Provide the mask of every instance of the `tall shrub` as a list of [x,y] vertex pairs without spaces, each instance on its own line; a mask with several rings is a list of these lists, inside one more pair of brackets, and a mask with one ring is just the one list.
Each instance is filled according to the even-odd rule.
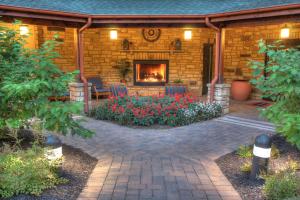
[[259,41],[259,53],[267,55],[269,59],[267,63],[256,61],[251,62],[251,66],[254,70],[253,74],[255,78],[251,82],[261,91],[264,97],[270,98],[275,102],[267,108],[262,110],[263,115],[272,122],[276,124],[277,130],[278,132],[286,137],[288,141],[295,145],[300,149],[300,61],[300,51],[296,49],[287,49],[278,42],[271,45],[266,45],[263,41]]
[[81,104],[54,102],[49,101],[49,97],[54,96],[60,96],[68,90],[68,83],[74,79],[75,72],[71,73],[64,73],[56,66],[53,60],[59,56],[55,49],[58,44],[55,40],[46,41],[39,49],[28,49],[24,47],[24,37],[19,35],[18,31],[14,29],[4,27],[0,27],[0,130],[5,128],[18,129],[22,127],[30,126],[30,119],[37,119],[40,123],[42,129],[65,133],[72,131],[83,136],[90,136],[91,132],[82,128],[77,121],[73,120],[72,114],[81,112]]

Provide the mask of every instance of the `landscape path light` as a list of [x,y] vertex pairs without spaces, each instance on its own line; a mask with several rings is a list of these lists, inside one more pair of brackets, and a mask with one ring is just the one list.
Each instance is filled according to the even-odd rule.
[[58,136],[52,135],[50,134],[46,136],[45,141],[45,146],[47,149],[45,155],[47,159],[52,161],[54,160],[61,159],[63,155],[62,150],[62,143]]
[[253,154],[252,167],[250,177],[251,180],[257,180],[261,172],[266,173],[267,173],[268,166],[270,155],[271,157],[271,148],[272,142],[270,136],[269,136],[266,134],[261,134],[255,138],[255,143],[253,147]]

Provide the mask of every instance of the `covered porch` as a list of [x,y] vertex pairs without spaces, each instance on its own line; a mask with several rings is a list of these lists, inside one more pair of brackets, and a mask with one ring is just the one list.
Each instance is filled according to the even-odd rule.
[[[262,62],[266,59],[264,55],[258,54],[258,40],[272,41],[282,39],[297,44],[300,39],[300,7],[298,3],[289,5],[282,5],[255,7],[243,10],[204,14],[158,14],[152,13],[128,15],[123,13],[111,14],[93,14],[73,13],[31,8],[21,8],[11,5],[0,5],[3,24],[7,25],[15,19],[19,19],[23,22],[17,27],[26,32],[28,47],[37,48],[46,40],[51,38],[56,34],[60,35],[56,40],[63,43],[56,49],[62,56],[55,60],[63,71],[72,71],[78,69],[80,73],[80,80],[84,86],[83,94],[85,103],[85,111],[88,111],[88,103],[89,99],[87,81],[88,77],[100,77],[106,87],[123,82],[128,89],[129,94],[136,94],[137,90],[142,96],[162,94],[166,85],[178,82],[187,86],[189,91],[196,96],[200,97],[206,95],[213,101],[215,94],[215,84],[226,84],[230,85],[235,80],[250,80],[252,76],[248,63],[251,58]],[[123,81],[120,76],[118,70],[114,67],[119,60],[127,60],[132,68]],[[259,92],[254,87],[251,94],[251,99],[260,99]],[[209,90],[206,86],[210,83]]]

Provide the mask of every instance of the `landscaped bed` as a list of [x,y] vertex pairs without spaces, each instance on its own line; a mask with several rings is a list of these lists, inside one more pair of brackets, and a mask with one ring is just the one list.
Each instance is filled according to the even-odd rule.
[[222,107],[216,103],[207,103],[197,102],[196,99],[190,96],[178,96],[180,95],[172,97],[168,96],[151,96],[147,97],[129,96],[110,97],[110,98],[106,100],[91,112],[91,116],[101,120],[108,120],[116,122],[123,125],[136,126],[148,126],[157,125],[180,126],[221,116],[222,112]]
[[[44,154],[34,153],[36,147],[37,151],[42,147],[32,145],[33,139],[27,136],[32,134],[27,130],[24,134],[26,138],[22,142],[21,149],[14,151],[10,148],[6,148],[4,144],[13,144],[9,141],[5,140],[0,140],[0,158],[2,162],[7,162],[7,164],[1,163],[0,166],[0,176],[4,178],[0,182],[0,192],[4,194],[7,192],[14,190],[13,183],[17,188],[19,184],[28,185],[22,189],[26,193],[30,191],[33,192],[40,190],[37,188],[33,189],[35,183],[40,185],[45,184],[46,187],[50,186],[50,183],[58,179],[63,180],[61,183],[56,182],[54,186],[48,189],[42,191],[42,193],[37,195],[29,195],[21,194],[8,198],[15,200],[37,200],[41,199],[46,200],[75,200],[83,189],[89,176],[97,163],[97,160],[84,153],[80,150],[63,144],[63,160],[61,165],[55,173],[59,177],[53,178],[51,182],[49,178],[53,176],[53,174],[48,173],[48,180],[44,182],[41,181],[37,182],[36,181],[43,178],[43,173],[47,173],[47,165],[43,164],[37,164],[45,161],[41,158]],[[18,173],[18,175],[12,179],[8,177],[10,173]],[[8,162],[8,159],[5,159],[5,155],[12,156],[10,160],[14,162]],[[9,166],[7,170],[1,169],[2,164],[4,166]],[[3,188],[2,184],[6,184],[7,188]],[[22,160],[24,164],[20,164],[19,160]],[[31,180],[27,179],[32,176]]]
[[[228,179],[239,193],[244,200],[260,200],[269,199],[280,200],[286,198],[282,198],[277,194],[284,195],[288,195],[288,194],[292,188],[289,184],[293,183],[294,186],[294,179],[292,180],[288,178],[284,181],[280,178],[272,179],[276,176],[269,177],[269,181],[270,183],[268,189],[265,185],[266,181],[263,179],[256,181],[249,181],[249,175],[251,167],[252,153],[251,155],[252,150],[251,147],[241,146],[238,150],[227,155],[223,156],[216,161],[219,166]],[[292,174],[292,178],[297,176],[294,174],[298,174],[300,158],[300,151],[289,143],[287,143],[283,137],[276,135],[273,137],[273,141],[272,156],[270,160],[269,166],[269,170],[271,174],[275,172],[277,173],[283,171],[287,172],[296,170]],[[299,195],[300,189],[299,180],[296,181],[297,187],[296,185],[298,195]],[[268,199],[265,190],[267,189],[272,194]],[[295,197],[295,200],[300,198],[300,197]],[[270,182],[274,180],[273,184]]]

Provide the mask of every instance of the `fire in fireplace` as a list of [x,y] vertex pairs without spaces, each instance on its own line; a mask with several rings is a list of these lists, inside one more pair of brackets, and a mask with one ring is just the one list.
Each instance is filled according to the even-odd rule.
[[134,85],[147,86],[155,86],[166,85],[164,84],[168,82],[168,75],[169,61],[167,60],[136,60],[132,63],[134,63],[133,68],[134,66]]

